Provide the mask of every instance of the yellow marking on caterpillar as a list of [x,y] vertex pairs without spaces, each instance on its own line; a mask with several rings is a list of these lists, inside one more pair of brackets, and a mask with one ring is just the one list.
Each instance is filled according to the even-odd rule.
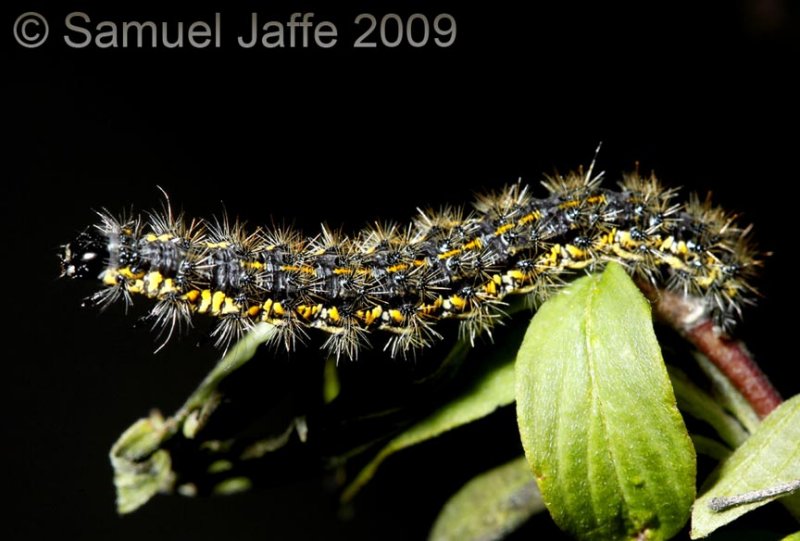
[[671,247],[671,251],[680,255],[686,255],[690,253],[688,247],[684,241],[680,241]]
[[576,261],[570,261],[566,262],[564,266],[567,268],[575,270],[580,270],[586,268],[594,262],[590,259],[586,260]]
[[146,242],[167,242],[175,238],[172,234],[168,233],[164,233],[160,235],[156,235],[155,233],[148,233],[145,237]]
[[489,280],[483,287],[486,293],[493,296],[497,294],[497,285],[494,280]]
[[219,248],[228,248],[230,245],[230,243],[226,241],[221,241],[219,242],[205,242],[205,247],[210,249]]
[[276,315],[280,317],[284,316],[285,312],[284,308],[280,302],[275,302],[273,305],[273,310]]
[[480,249],[482,246],[481,238],[477,237],[471,241],[463,246],[463,249],[466,250]]
[[458,295],[451,295],[449,298],[450,304],[456,309],[460,311],[466,307],[467,303],[466,299]]
[[274,303],[273,303],[272,299],[266,299],[262,305],[263,310],[265,318],[270,316],[271,311]]
[[118,284],[117,280],[118,272],[112,269],[108,269],[103,273],[102,278],[102,283],[107,286],[114,286]]
[[431,315],[436,313],[440,309],[444,302],[443,296],[439,295],[434,301],[433,303],[423,304],[419,307],[419,312],[425,315]]
[[342,319],[339,313],[337,308],[335,306],[328,309],[327,314],[328,319],[329,319],[334,322],[338,322]]
[[349,268],[336,268],[332,271],[334,275],[349,275],[353,274],[353,270]]
[[581,259],[581,260],[586,258],[589,253],[585,250],[577,247],[571,244],[567,244],[564,248],[570,258],[574,260]]
[[513,294],[525,294],[530,293],[536,291],[539,286],[536,284],[529,284],[531,285],[518,286],[513,289]]
[[580,205],[582,201],[578,200],[569,200],[571,201],[566,201],[559,204],[559,209],[564,209],[576,207]]
[[313,267],[305,266],[288,265],[280,266],[280,270],[286,272],[298,271],[303,273],[313,275],[317,273]]
[[668,265],[675,270],[685,270],[687,267],[683,260],[675,256],[666,256],[661,259]]
[[515,227],[515,225],[513,222],[501,226],[496,229],[494,233],[495,236],[499,236]]
[[404,321],[404,317],[400,310],[396,309],[391,309],[387,312],[390,318],[393,322],[397,324],[400,324]]
[[181,297],[185,299],[190,303],[195,304],[201,294],[199,290],[190,290]]
[[541,219],[541,212],[538,210],[525,215],[519,219],[518,224],[519,226]]
[[549,266],[553,266],[557,265],[559,259],[562,251],[562,248],[560,244],[554,244],[551,248],[549,253],[545,255],[540,258],[544,263],[544,264]]
[[624,249],[621,245],[616,244],[612,246],[614,254],[621,258],[625,260],[632,261],[640,261],[644,260],[644,256]]
[[200,295],[201,301],[197,311],[200,313],[204,313],[208,312],[209,308],[211,307],[212,299],[212,292],[207,289],[202,290]]
[[719,277],[719,271],[717,267],[712,267],[709,274],[704,277],[696,277],[694,281],[703,288],[707,288],[711,286]]
[[358,311],[356,315],[358,319],[362,320],[367,326],[371,325],[374,321],[380,318],[384,310],[379,306],[377,305],[370,309]]
[[611,246],[614,244],[617,233],[616,228],[612,228],[610,232],[600,234],[596,239],[595,243],[598,248],[602,248],[606,246]]
[[144,279],[146,284],[146,294],[149,296],[155,296],[159,291],[160,286],[164,279],[163,275],[159,271],[154,271],[147,274]]
[[222,315],[237,314],[241,314],[241,307],[235,302],[233,298],[225,296],[220,313]]
[[519,281],[523,281],[527,278],[524,272],[518,269],[511,269],[506,272],[506,276],[510,277],[512,280]]
[[241,265],[243,268],[259,270],[263,269],[265,266],[262,262],[258,261],[242,261]]
[[261,307],[257,305],[252,305],[254,306],[249,307],[246,312],[249,317],[251,318],[255,318],[261,313],[262,309]]
[[597,195],[595,195],[590,197],[586,199],[586,202],[590,204],[598,204],[606,203],[607,200],[605,195],[601,194]]
[[143,278],[145,272],[141,271],[135,274],[129,267],[124,267],[117,271],[120,275],[127,279],[136,279]]
[[299,305],[296,309],[296,311],[300,317],[306,320],[310,320],[314,316],[322,309],[322,304],[312,305],[304,305]]
[[401,271],[406,270],[408,269],[409,265],[405,263],[400,263],[391,266],[387,268],[387,272],[392,273]]
[[459,254],[463,251],[459,248],[456,248],[443,253],[438,255],[437,257],[439,260],[443,260]]
[[617,240],[619,245],[627,249],[633,247],[637,247],[638,243],[632,239],[631,235],[629,231],[621,231],[618,236]]
[[145,287],[143,279],[137,279],[127,285],[127,291],[131,293],[135,293],[135,294],[143,292]]
[[728,282],[727,284],[726,282],[725,288],[726,294],[732,298],[738,295],[739,293],[740,287],[736,284],[732,282]]
[[378,320],[381,316],[383,312],[383,308],[380,306],[376,305],[373,309],[369,311],[369,314],[371,319],[368,319],[368,324],[370,324],[376,320]]
[[213,315],[217,315],[221,312],[222,305],[226,297],[225,293],[221,291],[217,291],[213,293],[211,301],[211,312]]
[[178,289],[173,278],[168,278],[164,280],[158,295],[167,295],[178,292]]

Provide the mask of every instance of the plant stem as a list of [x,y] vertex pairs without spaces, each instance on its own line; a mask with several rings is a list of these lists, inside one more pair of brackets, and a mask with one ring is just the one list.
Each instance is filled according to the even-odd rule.
[[753,359],[743,344],[724,335],[705,314],[699,301],[673,292],[658,289],[640,279],[639,287],[653,304],[656,314],[679,332],[713,363],[742,395],[761,418],[765,417],[782,402],[782,398]]

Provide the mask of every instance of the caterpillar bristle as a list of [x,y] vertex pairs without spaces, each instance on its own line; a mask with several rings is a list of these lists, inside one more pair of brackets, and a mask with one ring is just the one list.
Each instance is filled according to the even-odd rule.
[[603,171],[592,177],[594,163],[588,172],[584,173],[581,167],[578,171],[572,171],[564,175],[558,174],[550,175],[546,175],[541,185],[545,187],[552,196],[557,196],[563,200],[580,199],[583,194],[594,191],[601,185],[604,175]]
[[211,331],[210,336],[213,340],[216,347],[225,351],[229,346],[237,341],[247,332],[253,327],[253,322],[247,318],[237,314],[230,314],[219,318],[213,330]]
[[157,352],[163,349],[177,331],[179,333],[192,326],[191,311],[189,306],[176,295],[171,295],[158,301],[150,311],[147,318],[153,321],[151,329],[157,333],[156,339],[162,341],[156,351]]
[[307,343],[310,338],[305,326],[301,324],[297,317],[292,315],[280,321],[272,322],[276,326],[275,331],[267,342],[267,346],[271,346],[275,349],[283,349],[287,351],[292,351],[296,349],[298,344],[302,345]]
[[270,229],[259,230],[260,238],[258,244],[264,250],[272,251],[273,250],[297,250],[304,240],[300,232],[289,226],[285,225],[273,225]]
[[360,351],[370,346],[368,330],[360,326],[351,309],[347,310],[343,310],[340,316],[341,325],[335,328],[329,329],[329,335],[323,345],[329,355],[334,357],[338,362],[342,357],[347,358],[352,360],[356,360]]
[[378,222],[351,236],[323,225],[319,234],[309,239],[290,227],[252,228],[225,215],[212,221],[192,220],[174,212],[166,193],[160,211],[147,213],[145,221],[131,212],[117,217],[104,210],[98,213],[100,223],[77,236],[60,254],[63,277],[100,279],[103,288],[88,299],[102,308],[121,299],[127,306],[136,295],[155,300],[147,319],[164,341],[192,326],[195,315],[206,314],[218,319],[210,337],[223,349],[260,321],[277,326],[271,344],[291,351],[308,340],[311,328],[328,334],[323,346],[333,357],[355,359],[380,331],[388,336],[383,349],[393,356],[412,356],[442,338],[436,324],[443,319],[458,319],[461,336],[473,343],[479,335],[491,336],[492,328],[503,321],[507,295],[525,295],[526,303],[536,306],[576,275],[599,270],[610,261],[617,261],[639,280],[692,297],[721,328],[728,328],[741,318],[741,309],[759,297],[751,282],[765,257],[752,244],[749,226],[741,226],[738,217],[693,194],[686,203],[679,202],[677,189],[664,189],[654,175],[624,174],[617,191],[601,187],[603,173],[594,174],[594,163],[588,170],[547,176],[543,182],[548,194],[538,199],[521,181],[477,198],[470,212],[459,206],[420,211],[408,225]]
[[493,192],[486,194],[478,195],[473,205],[478,212],[486,215],[491,219],[497,220],[501,224],[511,219],[525,207],[530,202],[531,198],[528,193],[528,185],[523,186],[520,181],[506,187],[498,192]]

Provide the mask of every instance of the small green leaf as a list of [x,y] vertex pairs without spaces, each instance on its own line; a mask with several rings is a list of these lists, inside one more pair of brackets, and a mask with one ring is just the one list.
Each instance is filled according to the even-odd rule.
[[222,473],[231,470],[234,466],[232,462],[224,459],[220,459],[210,464],[207,469],[208,473],[215,474]]
[[687,521],[694,498],[696,461],[694,448],[682,420],[652,326],[649,305],[625,271],[618,264],[609,264],[602,274],[580,278],[543,305],[532,320],[517,358],[517,413],[522,442],[546,504],[557,525],[581,539],[666,539],[676,534]]
[[337,361],[334,355],[326,359],[324,367],[323,380],[323,399],[325,404],[329,404],[335,400],[339,395],[341,390],[341,385],[338,374]]
[[472,479],[450,498],[441,511],[431,531],[429,541],[491,541],[501,539],[524,523],[533,515],[545,509],[544,505],[526,460],[524,456],[481,474]]
[[383,461],[396,452],[436,437],[445,432],[487,416],[498,408],[511,404],[514,400],[514,363],[509,361],[492,367],[468,391],[392,439],[359,473],[349,486],[344,491],[341,497],[342,502],[350,501],[373,476]]
[[679,408],[684,414],[688,414],[711,425],[725,442],[732,448],[736,448],[748,438],[749,434],[743,427],[737,419],[727,414],[725,410],[709,395],[692,382],[685,373],[674,367],[668,366],[668,370]]
[[800,541],[800,531],[798,531],[787,536],[780,541]]
[[[800,479],[800,402],[800,394],[784,403],[763,420],[754,433],[713,473],[710,487],[695,503],[692,518],[692,539],[704,537],[720,527],[734,520],[740,516],[779,497],[768,493],[771,489]],[[714,511],[710,505],[714,498],[723,498],[717,502],[759,491],[767,491],[767,496],[757,501],[734,506],[721,511]],[[793,511],[800,510],[800,497],[795,495],[781,499]]]
[[150,418],[139,420],[126,430],[112,448],[110,457],[114,471],[114,483],[117,495],[117,509],[120,514],[130,513],[138,508],[159,492],[169,492],[174,485],[175,475],[172,470],[170,454],[166,450],[158,449],[165,433],[165,424],[160,415],[154,413]]
[[701,454],[715,459],[720,462],[727,459],[732,454],[732,450],[723,444],[713,439],[697,434],[690,434],[697,455]]
[[213,492],[216,495],[231,495],[244,492],[250,489],[252,485],[252,481],[248,478],[239,476],[227,479],[219,483],[214,487]]
[[275,326],[265,323],[259,323],[230,349],[187,400],[178,412],[166,420],[159,414],[153,414],[148,418],[138,420],[126,430],[112,447],[110,457],[114,473],[114,481],[117,491],[117,510],[122,514],[134,511],[158,493],[171,491],[175,481],[170,454],[160,447],[181,430],[185,438],[194,438],[203,427],[208,418],[219,403],[220,397],[217,388],[222,381],[254,356],[259,345],[273,337],[276,331]]
[[750,433],[754,432],[760,423],[760,419],[758,415],[747,401],[724,374],[706,357],[697,352],[694,356],[699,366],[711,381],[713,393],[717,400],[722,406],[733,414],[746,429]]

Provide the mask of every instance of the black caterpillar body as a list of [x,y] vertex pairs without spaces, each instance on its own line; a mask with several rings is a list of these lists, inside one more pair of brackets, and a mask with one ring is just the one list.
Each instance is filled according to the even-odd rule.
[[479,198],[469,214],[459,209],[420,213],[409,225],[374,225],[351,237],[336,235],[323,226],[321,234],[307,239],[291,229],[246,231],[240,223],[188,221],[173,214],[168,204],[163,212],[150,214],[148,218],[116,219],[104,211],[100,222],[62,248],[62,275],[100,280],[104,288],[91,297],[92,303],[103,304],[140,295],[156,301],[149,317],[170,335],[176,327],[190,323],[195,314],[207,314],[220,320],[213,334],[223,346],[258,321],[278,326],[277,339],[290,349],[314,327],[329,334],[325,344],[332,354],[352,358],[380,331],[389,335],[385,348],[396,356],[428,345],[440,337],[435,325],[441,319],[458,318],[468,338],[489,331],[502,315],[505,297],[523,293],[538,301],[576,272],[597,270],[610,261],[620,262],[633,274],[661,288],[679,291],[698,300],[705,313],[724,328],[739,318],[741,306],[752,301],[756,293],[748,282],[760,260],[748,241],[749,228],[737,227],[733,216],[693,197],[688,203],[675,203],[676,190],[664,190],[654,177],[625,176],[617,190],[601,187],[601,176],[591,177],[591,171],[547,178],[544,184],[550,194],[537,199],[520,183]]

